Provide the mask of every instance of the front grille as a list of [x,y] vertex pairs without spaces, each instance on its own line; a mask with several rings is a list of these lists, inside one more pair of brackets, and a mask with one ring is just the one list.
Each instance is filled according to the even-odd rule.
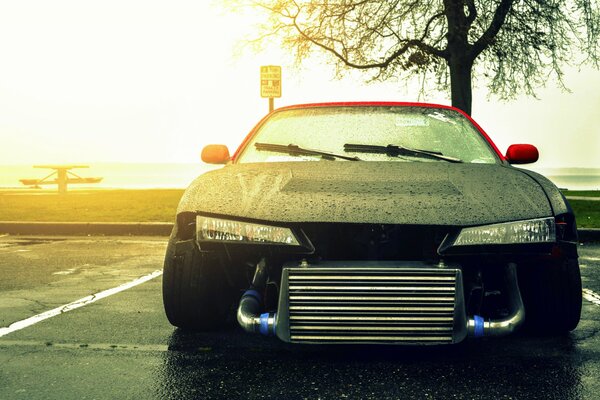
[[410,260],[428,260],[433,262],[439,260],[437,249],[448,232],[448,227],[377,224],[330,223],[305,223],[298,226],[306,235],[315,248],[315,255],[324,260],[368,260],[387,261]]
[[391,343],[422,344],[453,343],[463,339],[464,313],[461,272],[457,269],[419,268],[285,268],[282,284],[287,294],[289,331],[289,341],[312,343]]

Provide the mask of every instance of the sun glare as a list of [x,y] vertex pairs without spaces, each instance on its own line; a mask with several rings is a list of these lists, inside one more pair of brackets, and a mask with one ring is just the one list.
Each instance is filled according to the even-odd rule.
[[[0,135],[3,144],[0,148],[0,163],[11,164],[122,162],[198,162],[200,149],[208,143],[224,143],[233,151],[252,127],[268,110],[268,101],[259,96],[259,73],[261,65],[282,65],[282,98],[274,100],[276,107],[295,103],[362,100],[415,101],[419,99],[418,83],[396,80],[366,84],[362,72],[350,71],[344,79],[336,80],[328,57],[318,52],[300,65],[294,65],[293,55],[281,48],[276,40],[264,43],[258,53],[243,43],[245,39],[258,37],[256,26],[260,19],[260,9],[236,9],[219,2],[184,1],[175,3],[132,0],[93,3],[68,0],[49,2],[39,0],[31,2],[3,2],[0,17],[0,50],[4,60],[0,66]],[[513,142],[535,142],[541,149],[540,164],[548,166],[574,165],[599,166],[594,159],[600,151],[600,142],[590,128],[600,123],[592,108],[582,119],[568,150],[560,143],[569,126],[569,118],[555,118],[561,114],[579,114],[582,104],[599,105],[600,96],[590,89],[599,79],[597,71],[567,74],[566,80],[574,90],[573,96],[550,88],[539,93],[540,101],[520,98],[510,103],[500,103],[492,99],[486,100],[487,92],[481,88],[475,89],[473,114],[503,150]],[[449,104],[447,93],[430,93],[426,101]]]

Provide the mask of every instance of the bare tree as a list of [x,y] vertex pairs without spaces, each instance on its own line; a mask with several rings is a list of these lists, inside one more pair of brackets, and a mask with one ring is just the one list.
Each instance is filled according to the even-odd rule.
[[285,46],[294,51],[299,61],[309,56],[312,50],[319,48],[331,55],[339,71],[349,68],[374,71],[372,78],[380,81],[393,77],[408,77],[418,75],[423,81],[432,82],[437,90],[446,90],[450,86],[452,104],[471,114],[473,77],[483,79],[492,93],[506,100],[521,92],[535,96],[535,88],[543,86],[553,74],[564,89],[562,66],[589,63],[598,68],[598,57],[600,22],[600,0],[388,0],[237,0],[264,10],[267,14],[261,39],[274,36],[281,38]]

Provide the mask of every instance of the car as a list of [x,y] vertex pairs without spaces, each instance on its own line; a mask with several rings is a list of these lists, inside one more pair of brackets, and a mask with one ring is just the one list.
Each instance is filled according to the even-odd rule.
[[236,322],[247,332],[277,337],[285,342],[339,344],[361,343],[418,345],[458,343],[468,338],[509,335],[521,327],[536,333],[562,335],[576,328],[580,318],[582,296],[575,215],[558,187],[540,174],[512,166],[536,162],[539,150],[528,144],[511,145],[504,156],[477,123],[459,109],[438,104],[387,102],[350,102],[295,105],[274,110],[258,123],[231,157],[225,145],[207,145],[202,152],[202,161],[225,166],[198,176],[182,195],[164,262],[163,297],[166,316],[172,325],[187,330],[215,330]]

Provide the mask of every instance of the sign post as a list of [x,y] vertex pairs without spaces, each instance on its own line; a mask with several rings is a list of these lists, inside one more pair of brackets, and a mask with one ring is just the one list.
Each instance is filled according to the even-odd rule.
[[274,98],[281,98],[281,66],[268,65],[270,66],[260,66],[261,93],[261,97],[269,99],[269,112],[272,112],[274,108]]

